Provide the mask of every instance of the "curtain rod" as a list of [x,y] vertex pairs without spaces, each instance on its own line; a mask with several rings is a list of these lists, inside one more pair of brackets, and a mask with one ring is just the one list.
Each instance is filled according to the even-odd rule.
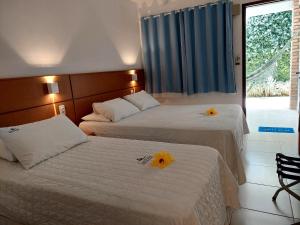
[[186,9],[190,10],[194,10],[196,8],[201,8],[205,7],[209,5],[216,5],[221,2],[222,4],[223,2],[223,4],[227,2],[228,1],[216,1],[218,2],[209,3],[202,5],[195,6],[191,7],[187,7],[182,9],[175,10],[168,12],[154,15],[146,16],[142,18],[145,20],[146,20],[152,17],[154,18],[159,17],[163,14],[165,16],[169,15],[173,12],[178,13]]

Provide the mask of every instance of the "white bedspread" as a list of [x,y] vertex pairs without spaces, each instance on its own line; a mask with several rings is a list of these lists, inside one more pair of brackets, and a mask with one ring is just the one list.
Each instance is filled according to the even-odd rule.
[[[239,208],[238,193],[238,186],[232,174],[218,152],[208,147],[149,142],[120,139],[96,137],[91,137],[89,141],[44,162],[29,170],[24,170],[19,164],[0,160],[0,214],[20,223],[34,225],[189,225],[226,225],[226,207]],[[140,157],[147,153],[152,153],[162,149],[167,150],[173,154],[176,161],[169,167],[163,170],[153,168],[136,163],[136,158]]]
[[[82,122],[79,127],[84,130],[91,130],[97,135],[101,136],[143,140],[167,142],[172,143],[188,144],[208,146],[212,147],[218,150],[237,179],[240,185],[246,182],[244,169],[240,154],[243,147],[244,134],[249,133],[249,131],[243,111],[239,105],[163,105],[139,113],[133,116],[114,123],[110,122]],[[215,117],[209,117],[201,114],[211,107],[215,107],[220,114]]]

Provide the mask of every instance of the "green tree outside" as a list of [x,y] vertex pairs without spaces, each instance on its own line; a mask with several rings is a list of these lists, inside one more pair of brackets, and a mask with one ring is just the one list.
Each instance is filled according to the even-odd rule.
[[[247,75],[248,77],[251,73],[270,61],[289,41],[292,35],[291,31],[292,17],[292,11],[286,11],[284,12],[275,13],[269,14],[252,17],[251,16],[247,22],[246,39],[246,60]],[[274,79],[277,81],[289,81],[290,77],[290,54],[291,46],[284,52],[282,56],[277,62],[277,67],[276,74],[274,74]]]

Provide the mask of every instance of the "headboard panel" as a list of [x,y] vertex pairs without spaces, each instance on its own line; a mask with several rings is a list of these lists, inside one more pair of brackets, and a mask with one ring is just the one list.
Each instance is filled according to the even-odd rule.
[[132,78],[128,71],[102,72],[97,73],[81,74],[74,75],[70,76],[73,93],[74,102],[76,114],[76,123],[78,124],[82,117],[92,112],[92,103],[96,102],[100,102],[123,96],[130,94],[132,90],[137,91],[144,89],[145,84],[144,81],[144,75],[143,70],[135,70],[135,72],[138,76],[138,81],[131,81]]
[[14,126],[38,121],[50,118],[54,116],[55,116],[55,111],[58,112],[58,106],[62,104],[65,105],[66,110],[67,112],[67,116],[73,121],[75,121],[75,117],[73,101],[72,100],[68,100],[68,101],[61,102],[56,104],[50,104],[22,110],[9,113],[0,114],[0,127]]
[[73,91],[73,95],[74,99],[77,99],[109,92],[126,89],[138,86],[144,86],[144,75],[142,70],[136,70],[136,74],[138,75],[138,81],[134,83],[131,82],[131,77],[128,71],[101,72],[95,73],[90,73],[78,74],[70,76]]
[[[64,104],[67,112],[67,116],[75,122],[75,114],[73,102],[69,75],[62,75],[60,76],[54,76],[48,77],[44,76],[7,79],[0,79],[0,92],[1,90],[0,99],[0,127],[11,126],[33,122],[49,118],[55,115],[58,111],[58,105]],[[54,96],[47,93],[47,80],[58,82],[60,93]]]
[[[45,76],[5,79],[0,79],[0,127],[13,126],[37,121],[49,118],[58,114],[58,105],[65,105],[67,116],[78,125],[82,117],[92,112],[92,103],[108,100],[130,94],[132,90],[138,91],[144,89],[144,74],[142,69],[133,71],[138,75],[138,81],[133,81],[128,71],[105,72],[68,75]],[[59,93],[54,95],[48,94],[47,86],[47,82],[57,82],[59,87]]]
[[60,102],[72,99],[72,95],[69,78],[69,75],[60,75],[62,76],[41,77],[43,76],[35,77],[20,78],[10,79],[0,79],[0,88],[1,92],[0,99],[0,113],[6,113],[46,105],[53,103],[53,98],[48,94],[46,84],[48,79],[59,83],[59,89],[60,93],[54,97],[55,102]]
[[[101,102],[112,99],[125,96],[126,95],[130,94],[132,89],[130,88],[131,89],[127,89],[116,91],[93,96],[76,99],[74,102],[76,114],[77,117],[76,122],[79,123],[82,117],[88,114],[92,113],[93,109],[92,108],[92,104],[95,102]],[[143,89],[142,87],[137,87],[136,86],[135,91],[139,91]]]

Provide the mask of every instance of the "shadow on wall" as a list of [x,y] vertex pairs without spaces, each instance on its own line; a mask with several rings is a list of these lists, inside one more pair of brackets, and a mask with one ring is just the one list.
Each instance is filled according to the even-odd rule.
[[[103,7],[101,13],[95,13],[98,17],[100,22],[104,20],[103,27],[115,46],[124,64],[131,65],[136,63],[140,48],[139,24],[138,19],[138,12],[137,8],[135,4],[128,1],[118,1],[119,7],[115,7],[115,4],[108,4],[105,9]],[[108,12],[114,12],[113,18],[108,16]],[[128,18],[125,21],[124,18]]]
[[[2,71],[9,71],[9,70],[11,66],[11,62],[13,62],[13,66],[17,67],[24,70],[28,65],[20,55],[11,47],[10,46],[9,42],[8,44],[0,35],[0,54],[1,58],[0,63],[0,67]],[[3,52],[5,52],[5,57],[2,57]],[[3,74],[1,75],[6,75],[4,74]]]
[[[95,7],[95,4],[86,5],[84,11],[93,16],[93,19],[85,20],[81,27],[81,29],[73,39],[68,51],[65,56],[62,65],[71,65],[74,63],[81,63],[81,66],[88,70],[92,65],[101,65],[107,70],[116,70],[117,68],[126,69],[141,65],[140,52],[140,42],[138,30],[137,11],[134,4],[124,1],[118,4],[117,8],[114,3],[105,4],[106,7]],[[84,63],[82,60],[82,55],[86,56]],[[108,66],[112,64],[112,59],[114,59],[114,64],[110,67]],[[84,45],[80,44],[84,42]]]
[[137,10],[134,4],[128,1],[121,1],[113,0],[109,1],[103,0],[54,0],[50,1],[42,0],[33,0],[27,1],[18,0],[14,1],[0,1],[0,75],[13,75],[57,73],[92,71],[99,71],[125,69],[141,66],[139,30],[137,19]]

